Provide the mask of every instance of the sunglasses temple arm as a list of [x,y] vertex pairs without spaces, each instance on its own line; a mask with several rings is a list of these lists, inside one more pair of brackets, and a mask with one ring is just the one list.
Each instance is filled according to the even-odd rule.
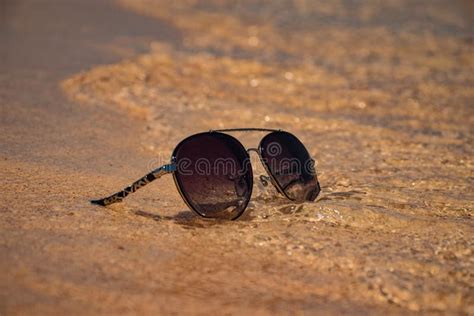
[[121,191],[114,194],[105,198],[89,201],[93,204],[101,205],[102,206],[106,206],[118,202],[120,202],[131,193],[133,193],[144,186],[153,181],[161,177],[166,174],[174,172],[176,169],[176,164],[169,164],[160,167],[152,171]]

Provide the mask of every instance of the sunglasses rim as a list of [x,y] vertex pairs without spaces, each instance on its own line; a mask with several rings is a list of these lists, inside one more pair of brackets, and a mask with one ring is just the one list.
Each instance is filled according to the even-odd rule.
[[[264,152],[263,143],[264,140],[271,135],[276,134],[287,134],[297,139],[300,143],[308,156],[308,157],[312,158],[310,154],[300,139],[293,134],[286,131],[278,130],[280,131],[274,131],[267,134],[261,139],[259,144],[258,149],[260,160],[270,178],[272,183],[279,192],[288,199],[293,202],[299,201],[298,200],[290,197],[285,191],[274,175],[271,171],[267,161],[263,157],[263,150]],[[321,191],[318,179],[315,171],[314,177],[318,183],[319,191]]]
[[[230,138],[238,144],[245,154],[245,159],[248,159],[249,163],[250,181],[250,190],[244,206],[241,211],[234,216],[228,219],[235,220],[242,216],[246,210],[251,199],[253,191],[253,169],[251,165],[250,157],[248,152],[241,142],[236,138],[226,133],[215,131],[209,131],[207,132],[203,132],[191,135],[185,138],[177,144],[171,155],[171,162],[177,164],[177,159],[176,155],[179,148],[187,141],[193,138],[205,135],[214,135],[218,134]],[[208,216],[199,212],[195,208],[185,195],[183,191],[182,185],[177,178],[177,170],[173,174],[173,179],[179,193],[181,197],[185,203],[194,213],[203,218],[210,219],[216,219],[217,217]]]

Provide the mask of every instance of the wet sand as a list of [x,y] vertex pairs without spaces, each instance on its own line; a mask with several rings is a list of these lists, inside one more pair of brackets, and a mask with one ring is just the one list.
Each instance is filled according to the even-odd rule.
[[[429,313],[474,314],[473,195],[473,6],[467,1],[390,1],[379,3],[283,1],[233,4],[217,1],[191,1],[186,5],[177,1],[127,0],[111,2],[49,0],[42,2],[3,2],[0,34],[2,62],[0,77],[2,189],[0,243],[1,255],[0,314],[67,313],[203,313],[302,314]],[[120,204],[105,208],[88,205],[88,200],[116,191],[159,164],[166,163],[174,146],[184,137],[203,130],[242,126],[286,128],[301,138],[317,161],[317,169],[323,191],[316,203],[291,204],[255,180],[253,198],[243,219],[233,222],[200,220],[185,207],[170,176],[162,178]],[[262,135],[236,134],[249,147],[255,147]],[[254,163],[254,175],[264,174],[261,166]]]

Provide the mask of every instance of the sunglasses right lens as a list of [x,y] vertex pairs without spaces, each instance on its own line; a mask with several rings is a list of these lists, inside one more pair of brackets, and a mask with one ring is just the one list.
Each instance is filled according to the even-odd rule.
[[248,154],[244,147],[233,136],[217,132],[211,132],[194,135],[184,140],[175,148],[174,155],[177,166],[175,174],[175,179],[182,194],[189,206],[202,216],[207,217],[231,219],[235,219],[243,213],[250,199],[253,182],[253,177]]
[[320,188],[314,168],[314,161],[310,156],[303,144],[293,135],[287,132],[278,131],[270,133],[263,138],[260,144],[260,151],[264,164],[286,196],[295,201],[314,201],[320,192]]

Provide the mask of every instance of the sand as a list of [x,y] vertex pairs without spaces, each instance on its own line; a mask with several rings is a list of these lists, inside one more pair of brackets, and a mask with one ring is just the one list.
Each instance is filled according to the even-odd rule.
[[[122,0],[113,2],[48,0],[40,2],[3,1],[0,33],[2,64],[0,75],[1,136],[0,263],[0,314],[97,314],[101,313],[188,314],[341,314],[474,313],[473,264],[473,99],[474,95],[473,6],[469,1],[410,1],[360,2],[273,1],[251,2]],[[256,177],[265,172],[254,158],[254,195],[245,216],[236,222],[204,220],[194,215],[182,201],[170,177],[163,177],[122,202],[107,208],[89,205],[88,200],[115,192],[160,164],[167,163],[174,146],[187,135],[214,128],[251,127],[284,128],[301,138],[315,159],[323,191],[315,203],[293,204],[279,196],[274,189],[262,186]],[[255,147],[263,134],[236,134],[247,147]]]

